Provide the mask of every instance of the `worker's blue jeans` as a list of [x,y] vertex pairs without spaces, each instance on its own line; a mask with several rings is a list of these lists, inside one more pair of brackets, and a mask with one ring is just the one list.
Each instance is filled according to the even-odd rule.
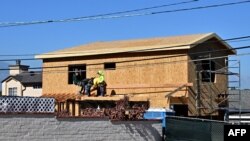
[[97,93],[98,97],[100,94],[100,96],[104,96],[105,88],[104,86],[98,86]]
[[85,85],[85,94],[89,96],[90,96],[90,92],[91,86],[87,85]]

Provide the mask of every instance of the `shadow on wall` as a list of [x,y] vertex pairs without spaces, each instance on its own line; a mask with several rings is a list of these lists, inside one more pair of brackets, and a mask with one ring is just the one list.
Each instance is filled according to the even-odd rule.
[[134,139],[134,140],[138,140],[138,135],[145,141],[158,141],[162,139],[162,134],[161,136],[162,130],[161,123],[152,123],[152,121],[118,121],[116,122],[112,122],[112,124],[117,125],[124,125],[126,129],[126,132],[129,133],[130,137]]

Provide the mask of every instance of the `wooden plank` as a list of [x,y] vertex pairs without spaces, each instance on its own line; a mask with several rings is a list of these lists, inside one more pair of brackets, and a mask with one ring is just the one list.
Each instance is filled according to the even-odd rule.
[[140,84],[134,84],[116,85],[108,86],[107,89],[138,89],[153,88],[171,88],[183,86],[183,85],[188,86],[193,86],[193,83],[188,83],[184,84],[164,84],[156,85]]
[[82,96],[80,100],[83,101],[89,100],[100,101],[117,101],[124,98],[124,95],[115,95],[117,96],[108,97],[110,96],[106,97],[108,96],[100,97],[102,96],[96,97],[94,97]]
[[179,91],[183,88],[187,86],[185,85],[183,85],[179,87],[173,91],[165,95],[165,98],[170,96],[174,94],[178,91]]
[[69,102],[69,110],[70,116],[73,116],[73,112],[74,114],[73,109],[74,111],[73,107],[73,103],[71,102]]
[[75,116],[79,116],[80,114],[80,107],[79,102],[76,101],[75,104]]

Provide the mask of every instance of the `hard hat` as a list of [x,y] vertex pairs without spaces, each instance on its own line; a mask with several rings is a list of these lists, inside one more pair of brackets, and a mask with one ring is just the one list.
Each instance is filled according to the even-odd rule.
[[96,73],[102,75],[104,73],[100,70]]

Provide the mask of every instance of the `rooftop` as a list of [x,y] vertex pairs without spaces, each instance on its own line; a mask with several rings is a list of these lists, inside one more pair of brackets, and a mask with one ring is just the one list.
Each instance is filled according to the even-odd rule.
[[[218,40],[222,40],[217,34],[213,33],[207,33],[203,34],[194,34],[190,35],[172,36],[168,37],[150,38],[146,39],[126,40],[116,41],[100,42],[96,42],[84,45],[68,48],[56,51],[43,54],[35,56],[35,58],[39,59],[54,58],[71,57],[84,56],[96,55],[107,54],[117,53],[130,52],[139,52],[152,51],[169,50],[173,50],[188,49],[192,48],[194,43],[195,44],[201,43],[208,40],[212,38],[216,38]],[[231,46],[224,42],[220,42],[229,49],[231,49]],[[231,51],[233,55],[236,52],[232,51]]]
[[2,81],[2,82],[5,81],[10,78],[13,78],[19,81],[23,84],[31,84],[38,83],[42,83],[42,73],[40,72],[25,72],[17,75],[11,76],[13,75],[8,76],[7,78]]

